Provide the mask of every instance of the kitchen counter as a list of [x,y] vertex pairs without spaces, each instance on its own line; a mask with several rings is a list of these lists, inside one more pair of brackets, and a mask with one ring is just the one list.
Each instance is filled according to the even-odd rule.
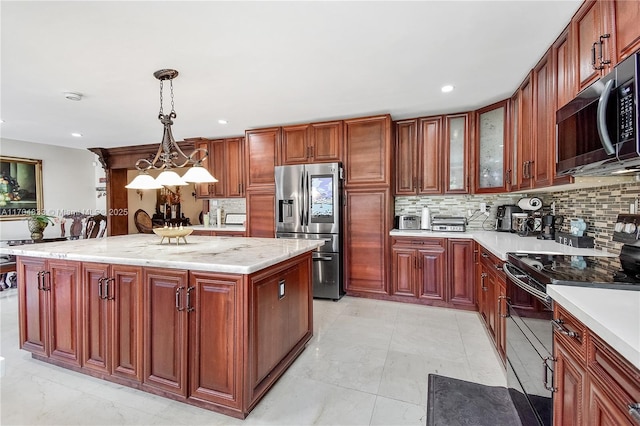
[[24,256],[126,265],[147,266],[227,273],[250,274],[319,247],[324,241],[263,238],[187,236],[187,244],[164,243],[160,245],[160,237],[152,234],[133,234],[95,239],[76,240],[7,247],[0,247],[0,254],[10,254],[18,256]]
[[437,232],[425,230],[399,230],[395,229],[390,232],[390,236],[401,237],[446,238],[458,238],[473,239],[502,260],[507,260],[507,252],[519,252],[576,255],[577,256],[605,256],[614,257],[617,255],[600,250],[583,248],[576,248],[561,244],[551,240],[541,240],[534,237],[521,237],[514,233],[474,230],[463,232]]
[[198,230],[203,231],[230,232],[246,232],[246,227],[242,225],[220,225],[222,226],[215,225],[211,225],[207,226],[203,225],[195,225],[189,227],[195,230],[194,231]]
[[597,288],[554,285],[547,285],[547,292],[550,297],[589,328],[638,369],[640,369],[640,291],[630,291]]

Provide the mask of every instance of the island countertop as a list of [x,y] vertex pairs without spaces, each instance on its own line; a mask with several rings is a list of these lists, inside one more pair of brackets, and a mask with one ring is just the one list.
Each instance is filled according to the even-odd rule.
[[188,244],[160,243],[160,237],[152,234],[133,234],[94,239],[75,240],[5,247],[0,247],[0,254],[90,262],[196,270],[210,272],[249,274],[263,269],[321,246],[325,241],[317,240],[198,236],[187,236]]

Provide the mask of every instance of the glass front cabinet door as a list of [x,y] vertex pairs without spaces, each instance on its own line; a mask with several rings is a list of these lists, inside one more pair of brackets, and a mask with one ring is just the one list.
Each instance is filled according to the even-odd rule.
[[446,116],[446,140],[445,147],[447,158],[447,169],[445,175],[445,193],[469,193],[469,157],[468,140],[469,118],[467,114],[454,115]]
[[507,147],[508,139],[506,131],[507,127],[507,101],[503,101],[476,111],[476,130],[475,181],[475,193],[483,193],[506,192],[506,177],[505,168],[508,151]]

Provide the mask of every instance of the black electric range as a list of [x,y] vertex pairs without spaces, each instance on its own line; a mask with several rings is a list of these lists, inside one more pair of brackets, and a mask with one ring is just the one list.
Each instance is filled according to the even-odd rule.
[[546,293],[545,286],[549,284],[597,287],[640,291],[640,247],[624,245],[619,257],[583,256],[548,254],[516,253],[508,253],[508,262],[518,270],[532,279],[530,283],[538,288],[542,292]]

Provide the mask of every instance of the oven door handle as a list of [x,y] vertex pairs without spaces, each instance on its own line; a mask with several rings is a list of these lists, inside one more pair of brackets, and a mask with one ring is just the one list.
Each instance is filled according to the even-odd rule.
[[521,271],[516,272],[512,269],[517,269],[512,265],[508,263],[504,263],[503,270],[508,277],[512,280],[514,284],[547,304],[551,302],[551,298],[545,293],[531,286],[524,282],[521,278],[527,277],[527,275]]

